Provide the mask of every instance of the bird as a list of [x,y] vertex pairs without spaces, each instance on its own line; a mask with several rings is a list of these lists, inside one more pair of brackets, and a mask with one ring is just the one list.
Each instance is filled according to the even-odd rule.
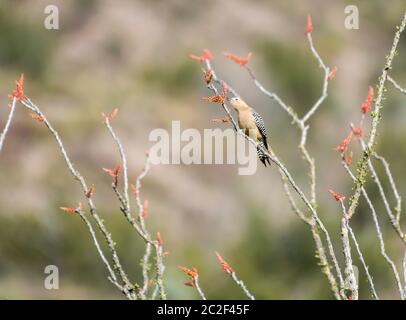
[[257,112],[244,101],[239,97],[233,97],[229,99],[231,105],[236,111],[238,115],[238,124],[240,129],[243,130],[244,134],[252,139],[258,143],[257,150],[258,157],[265,167],[271,164],[269,155],[267,155],[262,149],[269,151],[268,147],[267,136],[267,131],[263,120],[259,113]]

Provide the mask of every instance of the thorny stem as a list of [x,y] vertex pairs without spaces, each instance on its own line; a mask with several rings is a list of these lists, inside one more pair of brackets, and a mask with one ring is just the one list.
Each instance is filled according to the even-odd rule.
[[367,265],[364,257],[361,250],[357,239],[354,233],[348,222],[347,227],[349,231],[354,244],[358,255],[358,257],[362,264],[367,277],[368,283],[370,287],[371,292],[374,299],[378,300],[379,298],[376,291],[372,276],[370,274],[368,265]]
[[403,270],[404,286],[404,290],[403,288],[405,295],[406,293],[406,249],[403,257]]
[[12,101],[10,112],[7,119],[5,126],[0,136],[0,152],[1,152],[4,142],[6,136],[9,129],[11,125],[12,120],[15,110],[17,100],[15,96]]
[[230,275],[230,276],[233,280],[242,290],[247,297],[251,300],[255,300],[255,298],[254,297],[246,287],[243,281],[238,278],[235,272],[231,272]]
[[393,78],[388,75],[387,78],[388,81],[399,91],[404,94],[406,94],[406,89],[402,88]]
[[384,157],[381,156],[374,152],[372,155],[372,157],[381,162],[384,168],[386,174],[389,180],[389,181],[391,188],[396,200],[395,215],[395,219],[396,223],[400,224],[401,204],[401,197],[396,186],[395,182],[389,167],[389,164]]
[[377,95],[375,102],[375,107],[373,113],[373,118],[369,138],[366,149],[363,154],[363,156],[359,165],[359,172],[355,184],[355,190],[351,198],[348,211],[349,217],[352,217],[358,205],[364,182],[367,175],[368,167],[368,162],[374,147],[377,134],[377,132],[381,117],[381,111],[383,107],[382,102],[384,98],[385,85],[388,78],[388,71],[391,69],[393,60],[395,56],[401,34],[404,30],[406,26],[406,11],[405,12],[401,24],[394,36],[393,43],[389,53],[386,58],[385,64],[380,77],[378,86]]
[[141,186],[141,182],[147,174],[149,172],[150,166],[150,160],[149,153],[147,153],[144,167],[142,171],[138,177],[137,177],[135,185],[135,190],[136,194],[135,195],[136,199],[136,203],[138,214],[137,216],[141,226],[142,230],[146,230],[145,224],[145,220],[142,214],[144,207],[141,200],[140,194]]
[[144,255],[142,261],[142,265],[143,285],[140,290],[139,293],[142,299],[146,299],[146,295],[149,284],[149,277],[148,273],[149,269],[149,261],[151,253],[151,245],[153,245],[155,250],[156,266],[156,279],[161,299],[166,299],[165,289],[163,283],[163,274],[164,270],[163,259],[163,249],[157,242],[151,240],[151,236],[146,227],[144,218],[142,214],[143,210],[143,206],[141,203],[140,193],[141,185],[141,180],[145,177],[149,170],[150,166],[149,159],[149,155],[147,155],[144,168],[140,175],[136,178],[135,192],[137,209],[138,213],[137,217],[139,224],[136,221],[131,213],[130,204],[128,196],[128,182],[126,158],[124,149],[118,136],[112,127],[108,118],[106,117],[104,122],[114,140],[118,146],[124,170],[124,198],[120,193],[115,183],[112,184],[112,187],[121,204],[121,210],[128,221],[145,242],[146,246]]
[[314,224],[312,219],[305,216],[302,211],[297,205],[290,191],[287,179],[279,168],[279,173],[280,173],[286,195],[294,213],[296,213],[301,220],[308,225],[309,225],[316,248],[316,256],[319,260],[319,265],[322,271],[326,276],[329,282],[334,295],[337,300],[341,300],[340,291],[339,291],[336,279],[332,273],[330,267],[325,251],[325,249],[316,224]]
[[193,284],[197,291],[199,295],[202,300],[207,300],[206,297],[199,284],[198,277],[199,276],[197,276],[193,278]]
[[325,248],[319,233],[318,226],[314,224],[310,224],[310,228],[312,235],[316,248],[316,256],[319,260],[319,265],[322,271],[326,276],[330,284],[331,289],[333,292],[334,296],[337,300],[341,300],[340,291],[336,279],[330,269],[330,265],[325,252]]
[[116,183],[112,183],[112,188],[116,195],[120,203],[121,204],[120,209],[126,218],[127,220],[136,231],[146,243],[150,242],[151,241],[147,234],[143,232],[143,231],[132,216],[125,206],[125,200],[121,194],[118,190],[116,185],[114,184]]
[[309,111],[305,114],[301,120],[305,124],[314,114],[323,102],[327,97],[328,95],[327,90],[328,92],[328,85],[329,83],[328,78],[330,71],[330,70],[324,63],[314,46],[311,33],[307,33],[307,37],[311,51],[314,57],[315,57],[319,64],[320,68],[322,68],[324,72],[324,79],[322,93],[320,97]]
[[126,208],[129,213],[130,211],[130,201],[128,193],[128,172],[126,155],[120,140],[114,131],[112,127],[108,118],[109,117],[105,117],[104,119],[104,123],[116,144],[118,148],[120,156],[122,162],[124,181],[124,196]]
[[166,294],[163,283],[163,275],[165,267],[163,263],[163,247],[156,242],[155,241],[154,246],[156,254],[156,281],[158,290],[160,297],[162,300],[166,300]]
[[[125,285],[125,290],[133,291],[134,286],[129,280],[122,266],[119,258],[115,248],[115,244],[112,239],[111,235],[107,230],[102,219],[99,216],[96,211],[96,208],[91,197],[87,197],[86,195],[89,190],[85,181],[83,177],[75,168],[69,157],[57,131],[55,130],[45,116],[41,111],[36,105],[32,103],[30,99],[26,98],[27,99],[20,101],[25,107],[34,112],[39,116],[40,116],[44,123],[55,139],[65,161],[71,173],[74,177],[80,184],[84,193],[89,209],[91,215],[94,219],[99,230],[102,234],[108,246],[113,258],[114,264],[114,268],[119,274],[121,279]],[[135,296],[132,292],[131,294],[135,299]]]
[[[373,180],[377,186],[381,197],[383,201],[385,209],[389,218],[391,224],[396,232],[405,245],[406,241],[405,235],[400,226],[398,217],[393,213],[380,180],[370,159],[368,161],[368,166]],[[360,138],[359,141],[363,151],[365,152],[366,148],[365,142]],[[395,191],[396,188],[392,179],[391,183]],[[392,177],[389,170],[388,177]]]
[[[145,220],[143,216],[144,207],[141,201],[140,190],[141,192],[141,183],[142,179],[146,176],[149,170],[150,166],[150,161],[149,154],[148,152],[146,158],[144,167],[140,175],[137,177],[135,185],[135,193],[136,203],[138,214],[137,216],[142,230],[147,233],[147,230],[145,224]],[[149,274],[148,276],[149,268],[149,263],[151,252],[151,242],[146,243],[146,247],[142,262],[143,285],[141,292],[146,295],[149,284]]]
[[[376,231],[380,245],[380,251],[382,255],[389,265],[395,278],[396,284],[397,284],[401,299],[404,300],[405,298],[405,293],[402,287],[398,271],[395,264],[386,252],[385,245],[381,228],[378,220],[377,215],[375,208],[366,191],[362,186],[361,191],[370,209],[374,223]],[[342,160],[342,165],[354,182],[356,181],[356,178],[346,163]]]
[[310,126],[306,126],[302,129],[302,133],[301,142],[299,146],[300,149],[304,158],[309,165],[310,169],[310,173],[309,176],[310,180],[311,200],[312,205],[315,206],[317,205],[316,200],[316,172],[315,161],[313,157],[311,157],[306,147],[306,142],[307,134],[309,127]]
[[287,180],[282,171],[279,169],[280,174],[283,182],[284,187],[288,200],[291,205],[293,212],[295,212],[302,221],[309,225],[316,248],[316,256],[319,260],[319,265],[326,276],[329,282],[334,295],[337,300],[341,300],[341,298],[336,279],[331,272],[330,267],[325,251],[325,249],[316,224],[315,225],[311,218],[306,217],[297,205],[290,191],[289,185]]
[[358,288],[352,261],[351,248],[348,234],[349,232],[349,218],[344,204],[343,199],[340,199],[341,209],[342,207],[341,232],[341,236],[344,258],[345,270],[344,268],[345,280],[345,286],[343,289],[343,295],[352,300],[358,300]]
[[93,240],[95,246],[100,257],[108,270],[110,274],[109,280],[121,291],[126,295],[130,301],[133,297],[129,294],[128,290],[126,290],[117,282],[117,278],[107,259],[104,254],[102,249],[101,248],[94,230],[92,225],[88,219],[86,218],[85,214],[81,208],[76,208],[76,212],[88,228],[89,232],[90,233]]
[[147,295],[148,288],[150,283],[149,282],[149,264],[151,253],[151,243],[149,242],[147,243],[146,244],[145,251],[144,255],[142,259],[142,267],[143,285],[140,292],[140,293],[145,296]]

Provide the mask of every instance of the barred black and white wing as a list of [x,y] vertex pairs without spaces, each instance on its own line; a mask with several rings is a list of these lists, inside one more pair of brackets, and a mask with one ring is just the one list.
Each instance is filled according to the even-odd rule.
[[261,162],[267,167],[267,163],[271,165],[270,161],[269,156],[266,155],[262,149],[270,150],[268,148],[267,137],[268,139],[266,128],[263,120],[261,116],[255,111],[253,111],[253,116],[255,120],[256,125],[260,133],[262,139],[259,140],[258,143],[259,144],[257,150],[258,156]]

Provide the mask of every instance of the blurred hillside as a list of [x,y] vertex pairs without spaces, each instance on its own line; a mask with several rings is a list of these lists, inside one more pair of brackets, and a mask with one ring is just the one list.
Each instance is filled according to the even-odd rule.
[[[100,168],[113,166],[120,160],[115,145],[102,123],[100,112],[109,112],[117,107],[120,111],[113,123],[127,151],[131,180],[135,179],[143,167],[145,150],[150,147],[149,134],[155,128],[170,129],[172,120],[180,120],[182,129],[224,127],[208,120],[224,116],[219,108],[200,99],[209,94],[202,81],[200,66],[188,58],[189,53],[200,53],[202,48],[210,48],[215,56],[213,63],[216,71],[262,114],[271,132],[271,145],[307,192],[307,168],[297,148],[299,133],[279,106],[261,94],[243,70],[223,57],[223,50],[242,55],[252,51],[252,67],[261,81],[277,93],[301,115],[309,109],[321,93],[322,73],[310,52],[303,32],[307,13],[313,16],[315,45],[327,65],[338,67],[337,76],[331,84],[328,98],[313,119],[308,141],[310,151],[316,158],[320,213],[338,246],[340,211],[328,192],[329,187],[350,197],[352,184],[344,172],[333,149],[347,133],[349,123],[358,119],[360,106],[370,84],[375,84],[405,6],[403,0],[383,1],[351,1],[360,8],[360,30],[344,29],[344,11],[347,1],[306,0],[302,1],[235,1],[125,0],[91,0],[53,1],[60,11],[60,30],[47,31],[43,25],[46,0],[24,1],[1,0],[0,5],[0,96],[3,102],[0,111],[0,127],[8,114],[7,97],[20,73],[26,76],[25,94],[39,105],[60,133],[73,160],[88,181],[95,184],[95,201],[117,243],[117,247],[132,278],[140,280],[139,263],[142,254],[142,242],[125,221],[110,187],[110,179]],[[166,281],[170,299],[197,298],[194,290],[183,285],[184,276],[176,265],[196,266],[199,270],[201,285],[209,298],[243,298],[239,289],[224,274],[215,259],[214,251],[220,251],[258,299],[303,299],[332,298],[327,282],[316,263],[311,234],[290,210],[277,170],[260,167],[254,176],[238,176],[236,165],[164,165],[153,167],[143,184],[142,194],[150,203],[149,228],[154,233],[159,229],[170,253],[166,260]],[[61,212],[58,207],[77,203],[82,194],[63,163],[54,141],[43,127],[31,119],[25,110],[19,108],[0,157],[0,279],[0,298],[70,299],[123,298],[107,280],[105,270],[80,219]],[[379,136],[380,148],[390,163],[401,193],[406,193],[404,162],[406,155],[405,98],[389,89]],[[369,212],[362,201],[353,223],[379,291],[384,298],[397,298],[392,274],[381,256]],[[388,251],[400,266],[404,248],[390,227],[381,203],[377,202],[378,213],[385,230]],[[43,284],[45,265],[56,264],[60,270],[60,291],[45,291]],[[402,84],[406,84],[406,39],[402,40],[392,76]],[[361,271],[361,297],[368,298],[368,288]],[[359,150],[353,144],[354,156],[359,157]],[[377,190],[371,185],[371,194],[377,196]]]

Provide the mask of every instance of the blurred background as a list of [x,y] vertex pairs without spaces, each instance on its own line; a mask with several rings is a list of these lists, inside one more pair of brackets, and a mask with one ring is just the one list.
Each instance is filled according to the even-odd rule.
[[[309,192],[307,178],[308,170],[298,150],[299,133],[279,106],[261,94],[243,70],[222,56],[224,50],[240,55],[253,52],[251,64],[261,82],[276,92],[302,116],[321,94],[322,72],[310,52],[304,33],[307,13],[313,16],[315,45],[327,65],[338,67],[337,75],[331,83],[328,97],[311,122],[307,147],[316,158],[319,213],[330,231],[341,262],[339,223],[341,212],[328,192],[330,188],[350,197],[353,185],[343,170],[334,148],[348,132],[348,124],[359,120],[359,108],[367,93],[368,85],[375,85],[405,7],[403,0],[385,1],[247,1],[122,0],[119,4],[114,0],[24,1],[1,0],[0,5],[0,124],[2,129],[9,111],[7,97],[20,73],[25,73],[25,94],[39,105],[60,133],[73,161],[89,183],[95,183],[94,200],[115,240],[124,265],[133,281],[141,281],[139,263],[143,253],[143,244],[124,219],[110,187],[111,181],[101,168],[114,166],[120,160],[116,147],[102,123],[100,113],[120,108],[114,125],[127,151],[131,181],[142,171],[150,131],[157,128],[171,129],[171,120],[180,120],[182,129],[224,128],[228,125],[209,122],[211,118],[223,117],[220,107],[200,99],[210,94],[203,83],[200,65],[187,57],[191,53],[200,54],[202,48],[210,48],[214,55],[213,65],[218,73],[261,113],[271,133],[271,145],[305,191]],[[165,282],[171,299],[199,298],[194,290],[183,285],[185,277],[176,266],[194,266],[199,270],[201,285],[208,298],[244,298],[239,288],[224,274],[215,258],[216,249],[230,263],[258,299],[332,299],[327,280],[317,265],[310,231],[291,211],[276,168],[259,167],[255,176],[238,176],[237,165],[154,165],[143,183],[142,196],[150,201],[148,226],[152,234],[160,231],[169,254],[166,260]],[[66,168],[52,138],[42,125],[32,120],[23,108],[19,107],[0,157],[0,295],[1,299],[123,299],[110,283],[86,229],[78,217],[61,212],[59,206],[74,206],[82,197],[79,187]],[[406,156],[405,97],[388,88],[379,136],[379,149],[389,161],[401,193],[406,193],[404,162]],[[352,221],[381,298],[398,298],[393,277],[380,253],[370,213],[363,201]],[[369,191],[377,207],[389,254],[400,268],[404,247],[392,230],[374,185],[368,184]],[[392,75],[401,84],[406,85],[406,40],[402,39]],[[344,29],[344,7],[350,4],[359,6],[360,30]],[[47,265],[57,265],[60,273],[60,290],[44,289],[44,270]],[[49,3],[59,7],[60,30],[46,30],[44,9]],[[355,256],[354,263],[360,268],[360,292],[362,298],[370,298],[364,272]],[[350,148],[358,159],[360,152],[354,141]]]

